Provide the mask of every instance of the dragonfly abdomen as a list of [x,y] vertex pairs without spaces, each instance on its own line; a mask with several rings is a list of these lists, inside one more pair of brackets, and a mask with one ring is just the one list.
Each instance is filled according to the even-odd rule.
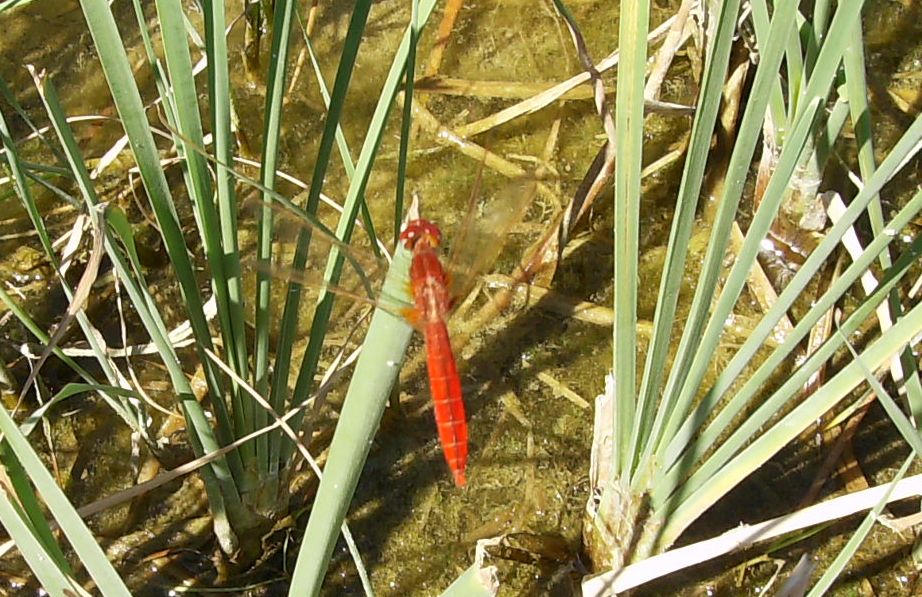
[[461,384],[457,371],[455,359],[451,347],[446,326],[443,321],[425,324],[424,333],[427,349],[427,365],[436,422],[445,458],[458,486],[465,486],[465,472],[467,457],[467,429]]

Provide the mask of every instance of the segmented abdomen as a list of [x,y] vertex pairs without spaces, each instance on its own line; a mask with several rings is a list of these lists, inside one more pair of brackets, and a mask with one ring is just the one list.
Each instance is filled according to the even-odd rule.
[[445,458],[457,486],[464,486],[466,482],[465,473],[467,458],[467,427],[461,386],[445,323],[441,321],[425,324],[424,333],[427,350],[427,364],[436,423]]

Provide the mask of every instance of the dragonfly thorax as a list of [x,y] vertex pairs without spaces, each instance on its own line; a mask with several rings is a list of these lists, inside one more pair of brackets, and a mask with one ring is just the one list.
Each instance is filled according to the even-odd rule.
[[448,278],[435,252],[427,244],[417,244],[414,248],[414,255],[411,265],[410,276],[416,310],[422,322],[426,322],[445,319],[451,309],[452,299],[448,290]]

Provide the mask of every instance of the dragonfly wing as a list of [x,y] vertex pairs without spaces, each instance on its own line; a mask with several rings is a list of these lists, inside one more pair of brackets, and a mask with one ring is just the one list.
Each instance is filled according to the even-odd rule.
[[503,187],[493,198],[479,204],[473,201],[461,230],[455,236],[455,240],[449,253],[448,269],[451,280],[450,294],[458,301],[464,298],[470,291],[477,279],[495,262],[505,243],[509,230],[522,219],[536,192],[536,181],[531,178],[520,178]]

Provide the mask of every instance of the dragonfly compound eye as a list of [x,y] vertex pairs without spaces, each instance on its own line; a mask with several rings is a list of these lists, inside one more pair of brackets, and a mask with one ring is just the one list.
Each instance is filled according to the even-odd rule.
[[400,236],[400,240],[403,241],[407,248],[412,250],[418,244],[422,242],[430,247],[437,247],[441,241],[441,232],[437,225],[427,220],[421,219],[410,221]]

